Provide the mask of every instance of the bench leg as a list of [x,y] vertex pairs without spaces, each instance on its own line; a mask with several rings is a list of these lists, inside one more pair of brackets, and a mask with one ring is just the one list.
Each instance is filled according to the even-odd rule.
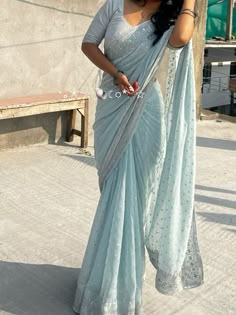
[[84,115],[81,115],[81,146],[82,148],[86,148],[88,145],[88,116],[89,100],[85,100]]
[[66,141],[68,142],[72,142],[74,138],[73,129],[75,129],[76,115],[76,109],[72,109],[74,110],[69,111],[68,118],[67,130]]

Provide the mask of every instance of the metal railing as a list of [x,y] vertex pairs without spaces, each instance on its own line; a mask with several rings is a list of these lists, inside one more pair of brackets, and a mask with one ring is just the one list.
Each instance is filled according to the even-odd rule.
[[236,93],[236,75],[228,75],[214,76],[214,71],[212,71],[212,75],[210,76],[203,76],[202,93],[205,92],[203,93],[219,92],[228,94],[234,90],[234,93]]

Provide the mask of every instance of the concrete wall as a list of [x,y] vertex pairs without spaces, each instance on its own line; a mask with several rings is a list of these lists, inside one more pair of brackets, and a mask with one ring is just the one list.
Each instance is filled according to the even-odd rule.
[[[94,0],[1,0],[0,31],[0,98],[4,98],[27,95],[65,91],[80,91],[90,96],[90,122],[89,127],[90,142],[93,142],[92,125],[94,118],[96,97],[95,88],[99,71],[81,51],[80,47],[82,39],[94,14],[104,1]],[[56,114],[40,115],[36,117],[0,121],[0,146],[8,143],[9,147],[13,146],[21,140],[22,144],[30,144],[37,139],[41,142],[47,142],[49,138],[56,141],[64,137],[65,131],[64,125],[67,118],[66,112],[60,115]],[[13,132],[18,139],[16,142],[13,138]],[[30,139],[31,130],[35,136]],[[37,121],[37,128],[32,124]],[[47,132],[54,130],[54,135]],[[28,133],[23,132],[24,126]],[[57,129],[50,127],[57,125]],[[77,121],[78,128],[81,123]]]
[[48,143],[59,143],[63,141],[65,137],[67,124],[66,124],[68,117],[67,112],[63,111],[65,112],[60,112],[45,114],[36,115],[18,118],[10,119],[0,120],[0,149],[6,149],[18,147],[25,145],[30,145]]

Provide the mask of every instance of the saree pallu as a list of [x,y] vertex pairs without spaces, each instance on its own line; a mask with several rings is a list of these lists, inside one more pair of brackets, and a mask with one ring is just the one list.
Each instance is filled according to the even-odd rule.
[[[161,294],[172,295],[184,289],[200,286],[203,282],[203,267],[197,238],[194,203],[195,161],[196,132],[195,119],[195,88],[193,63],[192,40],[181,49],[168,50],[168,40],[172,30],[172,26],[163,35],[156,45],[145,50],[149,42],[134,40],[135,31],[116,35],[107,42],[106,54],[116,66],[124,70],[130,82],[139,81],[140,91],[133,97],[121,94],[119,88],[113,85],[112,79],[105,71],[100,86],[107,94],[107,98],[97,100],[94,128],[94,140],[95,158],[101,194],[96,211],[80,273],[78,278],[73,310],[81,315],[142,315],[142,291],[145,268],[145,250],[156,271],[155,287]],[[164,55],[167,56],[166,78],[161,84],[158,78],[160,65]],[[124,50],[128,44],[129,51],[123,59],[119,51]]]

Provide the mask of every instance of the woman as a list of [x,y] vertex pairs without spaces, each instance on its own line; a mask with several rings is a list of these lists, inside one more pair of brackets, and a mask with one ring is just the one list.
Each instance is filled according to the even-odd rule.
[[[158,0],[107,0],[96,14],[83,39],[82,50],[95,65],[104,71],[100,87],[106,97],[98,98],[94,126],[94,139],[95,157],[101,195],[98,204],[83,262],[79,275],[74,299],[73,310],[81,315],[136,315],[142,313],[142,291],[145,269],[145,248],[151,262],[157,271],[155,282],[156,289],[161,293],[171,295],[184,289],[200,286],[203,282],[203,267],[198,245],[195,221],[194,202],[195,158],[195,95],[192,46],[195,12],[195,0],[174,1]],[[167,56],[166,80],[160,83],[159,72],[164,56]],[[104,37],[104,55],[98,47]]]

